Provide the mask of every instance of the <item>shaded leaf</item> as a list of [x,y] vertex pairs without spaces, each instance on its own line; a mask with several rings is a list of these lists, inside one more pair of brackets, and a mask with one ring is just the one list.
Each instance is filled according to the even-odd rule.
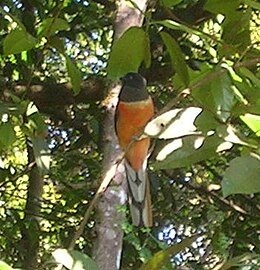
[[255,193],[260,191],[260,156],[252,153],[251,154],[245,155],[241,157],[237,157],[230,162],[230,166],[228,168],[225,172],[224,177],[222,183],[223,194],[225,197],[232,194],[242,193],[246,194]]
[[124,75],[129,72],[137,72],[142,62],[144,62],[147,68],[150,64],[151,60],[149,42],[148,37],[144,31],[140,28],[136,27],[131,27],[113,44],[108,62],[107,72],[109,77],[113,79],[116,79]]
[[75,250],[60,249],[56,249],[52,254],[57,263],[61,264],[70,270],[97,270],[99,269],[95,261],[88,256],[87,255]]
[[69,30],[70,28],[70,26],[67,21],[64,20],[60,18],[48,18],[44,20],[43,20],[39,26],[37,34],[40,37],[44,37],[42,36],[49,37],[55,34],[60,31],[65,30]]
[[237,101],[236,96],[232,88],[232,82],[230,78],[227,73],[224,73],[210,81],[208,84],[203,87],[194,90],[192,94],[204,107],[204,109],[214,114],[219,119],[225,122],[229,118],[231,110]]
[[229,44],[234,45],[236,49],[243,50],[245,49],[251,44],[250,31],[251,9],[246,11],[233,11],[232,15],[231,13],[227,17],[223,24],[223,31],[222,38],[225,43],[221,51],[223,55],[229,55],[230,51],[232,53],[237,51],[233,51],[232,48],[229,47],[225,44]]
[[63,39],[60,38],[56,36],[54,36],[50,38],[49,41],[49,45],[57,49],[60,53],[64,54],[65,53],[65,49]]
[[157,137],[161,139],[167,139],[176,138],[188,135],[196,134],[197,127],[193,125],[196,118],[202,111],[202,109],[198,107],[189,107],[182,109],[175,109],[162,114],[157,117],[150,122],[148,124],[145,128],[144,132],[148,135],[153,137]]
[[153,255],[153,257],[146,263],[141,266],[140,270],[155,270],[162,269],[162,267],[166,265],[170,260],[171,256],[175,255],[191,245],[200,235],[193,235],[195,236],[188,237],[181,242],[179,243],[174,244],[164,250],[160,251]]
[[176,5],[182,2],[184,0],[163,0],[163,4],[167,7],[171,7]]
[[72,61],[69,57],[66,56],[66,63],[68,74],[70,78],[72,86],[74,93],[74,94],[78,94],[80,91],[80,86],[82,78],[82,74],[80,70],[77,67]]
[[233,267],[243,266],[247,264],[246,261],[252,260],[255,259],[260,259],[260,255],[259,254],[249,253],[245,253],[243,254],[229,259],[223,264],[215,266],[212,270],[224,270],[233,269]]
[[242,1],[234,0],[230,0],[225,2],[225,5],[223,5],[223,0],[208,0],[204,6],[204,10],[205,9],[213,13],[218,14],[225,14],[233,13],[238,7],[241,2]]
[[13,126],[10,122],[5,122],[7,123],[2,123],[0,126],[0,148],[7,148],[13,144],[16,140],[16,135]]
[[187,66],[185,61],[184,56],[178,44],[173,37],[168,34],[169,33],[162,32],[161,31],[161,36],[165,44],[170,55],[172,64],[175,71],[180,78],[184,85],[187,86],[189,83],[189,75]]
[[36,39],[24,30],[17,28],[15,29],[7,35],[3,42],[3,47],[5,56],[6,55],[13,54],[17,54],[22,52],[23,51],[27,51],[33,48],[34,48],[37,43],[37,39]]
[[243,0],[243,2],[253,8],[260,10],[260,3],[253,0]]

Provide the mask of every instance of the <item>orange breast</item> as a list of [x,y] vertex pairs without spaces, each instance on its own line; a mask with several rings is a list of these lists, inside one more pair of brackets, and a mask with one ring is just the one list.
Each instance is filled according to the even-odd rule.
[[127,149],[127,147],[134,137],[138,137],[142,131],[144,127],[153,116],[154,114],[154,108],[153,103],[151,98],[147,99],[149,100],[138,102],[119,102],[117,110],[118,110],[117,117],[116,126],[117,134],[120,146],[123,150],[127,150],[126,157],[132,168],[137,171],[141,168],[144,161],[148,153],[150,143],[150,139],[146,138],[135,142]]

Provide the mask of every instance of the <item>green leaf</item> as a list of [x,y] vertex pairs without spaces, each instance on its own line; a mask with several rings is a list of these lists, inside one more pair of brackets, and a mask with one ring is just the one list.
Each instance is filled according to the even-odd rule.
[[13,126],[10,122],[5,122],[7,123],[2,123],[0,126],[0,135],[1,133],[0,140],[0,149],[3,148],[5,149],[12,145],[16,140],[16,135]]
[[173,245],[169,247],[164,250],[158,252],[154,254],[152,258],[146,263],[141,266],[140,270],[155,270],[162,269],[162,267],[166,265],[170,260],[171,256],[173,256],[180,252],[191,245],[200,235],[193,235],[195,236],[188,237],[181,242]]
[[129,72],[137,72],[142,62],[144,62],[147,68],[150,64],[151,60],[149,42],[147,34],[139,27],[131,27],[113,44],[108,62],[107,72],[109,77],[112,79],[116,79],[124,75]]
[[260,156],[252,153],[251,154],[245,155],[241,157],[237,157],[230,162],[230,166],[228,168],[225,172],[224,177],[222,183],[223,194],[225,197],[232,194],[236,194],[241,193],[246,194],[255,193],[260,191]]
[[82,74],[81,72],[68,56],[66,56],[66,63],[68,74],[70,78],[72,86],[74,93],[74,94],[78,94],[80,91],[80,87],[82,78]]
[[52,36],[58,32],[64,30],[69,30],[70,28],[70,26],[67,21],[64,20],[60,18],[48,18],[44,20],[43,20],[39,26],[37,34],[40,37],[44,37],[42,36],[48,37]]
[[243,2],[247,5],[248,5],[253,8],[260,10],[260,3],[253,0],[243,0]]
[[37,43],[37,39],[36,39],[24,30],[17,28],[11,32],[7,35],[3,42],[3,45],[4,55],[16,54],[20,53],[24,51],[27,51],[33,48],[34,48]]
[[204,9],[216,14],[228,14],[232,13],[237,9],[239,5],[242,1],[234,0],[227,0],[223,6],[223,0],[208,0],[204,6]]
[[153,165],[156,170],[161,169],[169,169],[185,167],[193,164],[200,161],[208,159],[215,156],[218,152],[232,148],[232,143],[226,142],[215,134],[207,137],[200,135],[193,135],[182,138],[176,139],[165,145],[159,152],[156,157],[157,162],[153,164]]
[[184,0],[162,0],[163,4],[167,7],[172,7],[182,2]]
[[159,21],[155,21],[154,24],[157,24],[162,25],[170,29],[175,30],[187,32],[187,33],[203,37],[207,37],[207,35],[202,32],[195,29],[191,28],[188,26],[184,24],[182,24],[173,20],[166,19],[166,20]]
[[63,39],[60,38],[56,36],[54,36],[50,38],[48,44],[53,47],[57,49],[60,53],[64,55],[65,54],[65,50],[64,43]]
[[[236,11],[232,13],[232,16],[227,16],[227,17],[222,25],[223,25],[223,31],[222,38],[224,42],[221,52],[221,53],[225,55],[229,55],[229,48],[227,51],[227,44],[229,44],[233,45],[236,49],[243,50],[247,49],[247,48],[251,43],[250,32],[251,10],[247,10],[246,12],[242,11]],[[231,47],[231,51],[232,53],[232,49]]]
[[0,261],[0,270],[13,270],[13,268],[4,262],[2,261]]
[[186,87],[189,83],[189,75],[187,66],[185,61],[184,56],[178,44],[168,33],[163,32],[159,33],[161,34],[162,39],[166,46],[171,58],[172,65],[175,71],[180,78],[181,80],[184,84]]
[[227,73],[220,73],[220,75],[210,80],[208,84],[200,88],[196,89],[192,93],[193,97],[197,100],[202,104],[204,109],[212,113],[214,113],[215,117],[219,118],[221,121],[225,121],[229,118],[231,109],[232,109],[236,102],[236,96],[232,87],[232,81]]
[[57,263],[61,264],[70,270],[97,270],[99,269],[95,261],[88,256],[87,255],[75,250],[60,249],[56,249],[52,254]]
[[240,116],[240,118],[259,138],[260,135],[260,115],[250,114],[251,113],[247,113],[244,115]]
[[241,255],[231,258],[229,258],[223,265],[223,262],[222,262],[218,265],[217,265],[211,270],[224,270],[233,269],[233,267],[237,270],[240,265],[243,269],[243,266],[249,265],[249,261],[256,260],[260,260],[260,256],[259,254],[251,253],[245,253]]

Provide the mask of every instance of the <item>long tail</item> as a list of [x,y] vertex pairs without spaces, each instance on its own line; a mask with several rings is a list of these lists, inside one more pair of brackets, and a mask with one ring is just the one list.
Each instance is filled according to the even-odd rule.
[[125,161],[126,174],[127,178],[129,202],[133,225],[138,226],[142,226],[149,227],[153,226],[152,209],[151,201],[150,186],[149,180],[146,171],[146,162],[144,162],[143,167],[137,172],[129,165],[127,161]]

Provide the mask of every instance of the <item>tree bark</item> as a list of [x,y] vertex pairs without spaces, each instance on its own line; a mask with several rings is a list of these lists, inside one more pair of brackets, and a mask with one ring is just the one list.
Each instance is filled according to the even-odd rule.
[[[126,189],[124,169],[123,165],[121,163],[117,169],[112,184],[108,187],[103,196],[97,205],[97,211],[100,221],[96,226],[97,237],[93,251],[93,256],[101,270],[112,270],[120,269],[122,249],[123,237],[122,223],[124,222],[125,218],[124,214],[118,210],[119,205],[125,205],[127,196]],[[103,176],[109,170],[116,160],[120,152],[120,151],[114,129],[114,120],[115,110],[120,89],[120,84],[114,84],[109,91],[108,98],[105,103],[105,109],[106,113],[103,125],[104,156],[103,165]],[[141,26],[143,21],[143,13],[146,11],[147,1],[141,0],[134,0],[133,2],[139,8],[133,7],[129,7],[129,3],[123,0],[117,1],[117,12],[114,29],[114,40],[116,40],[129,28],[133,26]]]
[[38,260],[39,242],[40,228],[39,223],[39,219],[41,207],[41,201],[43,189],[43,179],[36,165],[32,147],[27,143],[28,161],[28,166],[34,164],[31,169],[29,175],[29,184],[27,193],[27,197],[25,209],[25,213],[23,221],[23,227],[21,228],[21,232],[22,236],[21,240],[23,263],[23,268],[30,270],[34,270],[38,268]]

